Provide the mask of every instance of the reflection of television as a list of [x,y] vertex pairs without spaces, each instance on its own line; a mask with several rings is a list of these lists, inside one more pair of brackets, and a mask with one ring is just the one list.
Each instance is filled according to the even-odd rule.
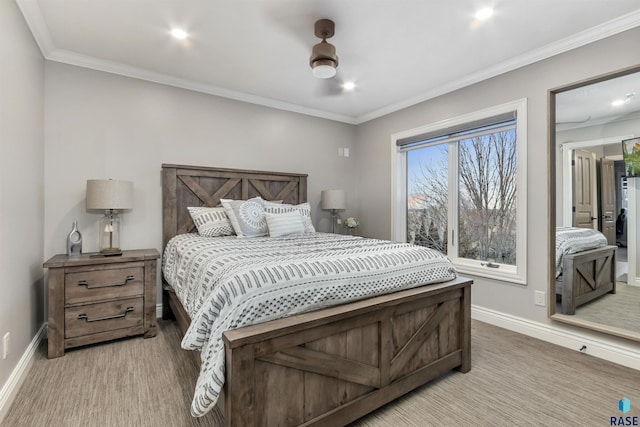
[[634,139],[622,140],[623,160],[624,160],[626,177],[640,177],[640,138],[632,138]]

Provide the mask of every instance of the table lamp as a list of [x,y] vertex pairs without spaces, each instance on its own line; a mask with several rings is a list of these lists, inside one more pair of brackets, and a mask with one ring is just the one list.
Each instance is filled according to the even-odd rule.
[[335,228],[337,212],[339,210],[344,210],[346,207],[346,201],[345,190],[332,189],[330,190],[323,190],[321,193],[321,208],[324,210],[331,210],[332,228],[332,233],[335,233]]
[[86,191],[86,210],[104,210],[104,215],[101,219],[99,229],[99,241],[100,253],[105,256],[113,256],[123,254],[120,248],[121,226],[121,220],[118,213],[119,210],[131,209],[133,200],[133,183],[129,181],[125,181],[108,179],[109,180],[87,180]]

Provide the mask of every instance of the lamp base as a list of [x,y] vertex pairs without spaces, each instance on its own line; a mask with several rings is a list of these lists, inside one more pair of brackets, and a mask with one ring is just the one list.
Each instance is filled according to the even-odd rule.
[[107,253],[98,252],[90,254],[90,258],[94,258],[113,257],[121,256],[124,254],[121,252],[113,252]]
[[103,249],[100,253],[101,256],[109,257],[114,256],[120,256],[122,255],[122,251],[118,248],[112,248],[108,249]]
[[121,220],[116,210],[107,210],[101,219],[100,224],[99,246],[100,252],[105,256],[115,256],[123,254],[120,248]]
[[337,220],[337,216],[338,214],[336,209],[331,209],[332,230],[332,233],[335,233],[335,225]]

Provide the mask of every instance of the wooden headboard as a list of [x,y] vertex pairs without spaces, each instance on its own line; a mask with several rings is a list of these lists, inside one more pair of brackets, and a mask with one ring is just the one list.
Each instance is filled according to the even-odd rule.
[[266,200],[283,200],[283,203],[296,204],[307,202],[307,174],[301,174],[245,170],[209,167],[163,164],[162,168],[163,204],[163,249],[174,235],[192,232],[195,227],[186,207],[201,206],[217,206],[221,198],[238,199],[245,200],[254,197],[259,196]]

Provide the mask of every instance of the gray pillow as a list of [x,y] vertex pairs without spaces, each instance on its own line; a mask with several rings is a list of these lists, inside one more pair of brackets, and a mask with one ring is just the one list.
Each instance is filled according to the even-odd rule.
[[259,196],[248,200],[241,200],[221,199],[220,201],[229,219],[234,230],[238,237],[259,237],[268,235],[268,230],[265,217],[264,202]]

